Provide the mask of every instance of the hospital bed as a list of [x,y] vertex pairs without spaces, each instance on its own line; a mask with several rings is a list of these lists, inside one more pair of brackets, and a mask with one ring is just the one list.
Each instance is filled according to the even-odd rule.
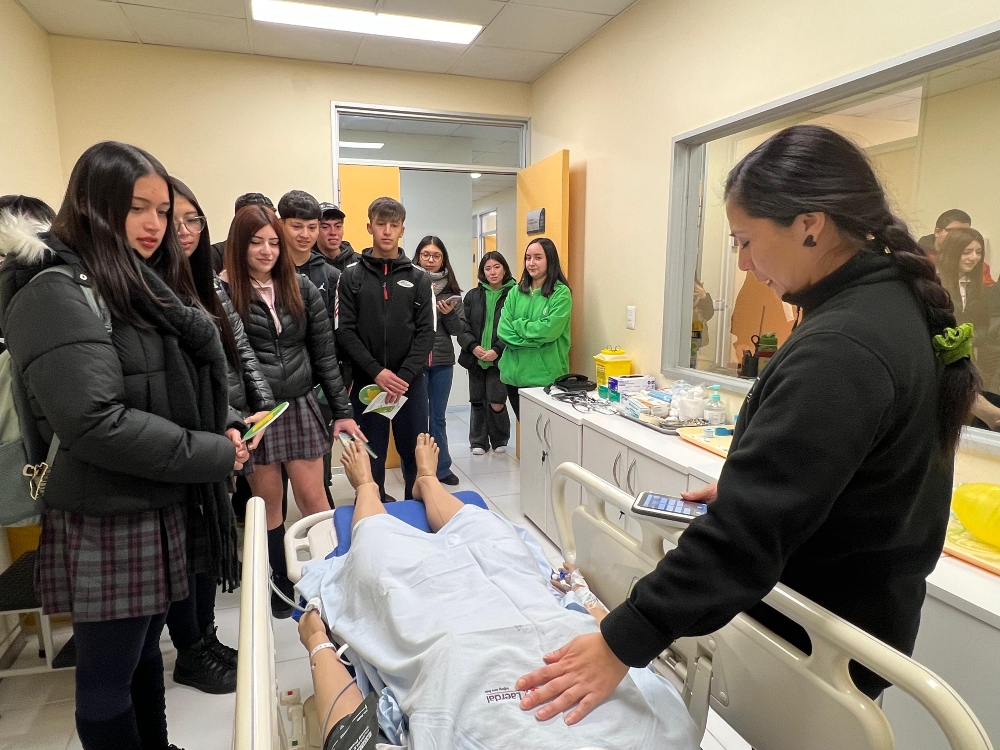
[[[786,587],[778,585],[763,601],[805,628],[812,642],[812,654],[808,656],[744,614],[716,632],[697,638],[679,639],[652,664],[656,670],[676,685],[700,733],[704,734],[710,708],[757,750],[889,750],[895,746],[892,728],[879,706],[854,687],[848,672],[849,660],[856,660],[909,694],[935,718],[952,750],[992,750],[992,744],[974,713],[958,694],[931,671]],[[624,601],[635,582],[653,569],[681,532],[657,525],[655,521],[635,515],[642,538],[632,536],[610,520],[607,511],[631,513],[632,497],[575,464],[564,463],[553,472],[553,508],[564,558],[581,569],[593,592],[611,609]],[[247,514],[235,742],[236,750],[285,750],[275,682],[271,636],[263,504],[254,498]],[[285,541],[289,578],[299,580],[304,562],[325,558],[339,545],[331,511],[300,520],[287,531]],[[583,487],[583,503],[571,508],[566,501],[565,486],[570,480]]]

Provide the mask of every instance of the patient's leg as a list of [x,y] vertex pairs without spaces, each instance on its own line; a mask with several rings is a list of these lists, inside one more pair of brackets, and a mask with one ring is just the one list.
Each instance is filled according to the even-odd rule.
[[344,450],[341,461],[345,468],[346,475],[356,492],[355,508],[352,525],[352,529],[360,520],[374,515],[387,513],[381,501],[379,487],[374,481],[369,457],[367,453],[358,441],[352,441]]
[[427,434],[420,434],[418,438],[415,454],[417,469],[417,478],[414,485],[414,497],[424,503],[430,528],[435,532],[439,530],[453,518],[456,513],[464,507],[463,503],[448,492],[436,478],[439,449],[433,438]]

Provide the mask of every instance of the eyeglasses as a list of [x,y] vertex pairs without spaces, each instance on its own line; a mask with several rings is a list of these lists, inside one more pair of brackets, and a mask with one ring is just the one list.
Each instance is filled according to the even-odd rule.
[[183,226],[188,232],[193,234],[202,231],[206,225],[206,218],[203,216],[198,216],[175,221],[175,229],[179,232]]
[[437,261],[443,259],[443,255],[439,253],[435,253],[421,252],[419,257],[423,260]]

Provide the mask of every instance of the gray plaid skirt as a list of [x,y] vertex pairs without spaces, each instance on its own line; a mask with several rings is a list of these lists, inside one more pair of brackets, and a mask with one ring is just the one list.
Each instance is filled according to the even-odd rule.
[[331,450],[331,434],[321,414],[319,402],[311,390],[307,395],[290,401],[287,409],[282,416],[268,426],[260,443],[252,455],[254,464],[272,464],[304,459],[312,459],[323,456]]
[[42,530],[36,561],[35,580],[36,592],[46,614],[72,614],[75,622],[95,622],[160,614],[167,610],[170,603],[187,597],[186,503],[179,503],[162,509],[117,516],[97,517],[46,508],[42,515]]

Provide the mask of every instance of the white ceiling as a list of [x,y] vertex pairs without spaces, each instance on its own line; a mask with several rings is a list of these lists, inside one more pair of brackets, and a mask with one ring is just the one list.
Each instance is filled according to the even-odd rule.
[[480,178],[472,179],[473,200],[478,201],[489,196],[502,191],[507,190],[516,186],[516,175],[487,174],[483,174]]
[[480,24],[485,27],[476,40],[468,46],[394,39],[257,22],[251,19],[250,0],[16,0],[48,33],[147,44],[214,50],[525,82],[533,81],[636,0],[307,0],[317,4]]

